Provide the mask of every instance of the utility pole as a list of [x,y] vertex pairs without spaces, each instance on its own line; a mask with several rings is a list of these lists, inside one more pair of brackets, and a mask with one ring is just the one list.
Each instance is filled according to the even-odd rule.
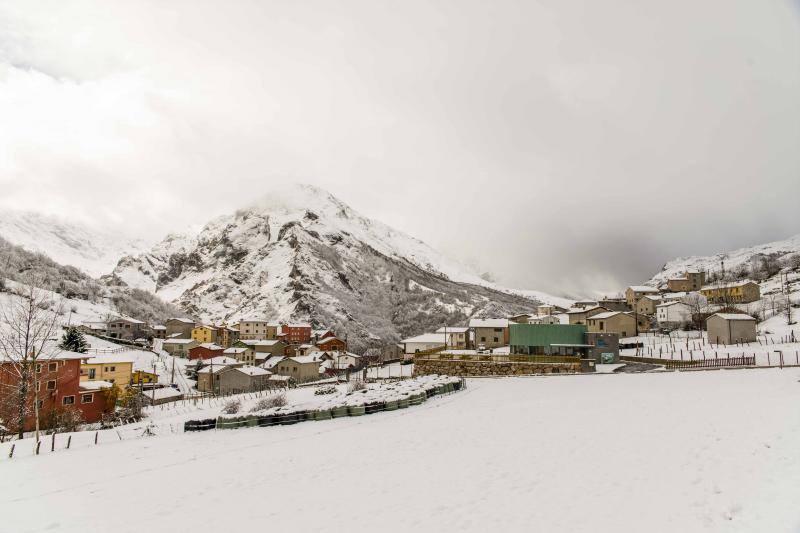
[[[151,404],[154,408],[155,404],[155,388],[154,384],[151,383],[152,387],[151,394]],[[156,361],[154,357],[153,362],[153,374],[156,375]]]
[[176,357],[172,356],[172,361],[171,380],[171,385],[175,386],[175,378],[174,380],[175,374],[175,358]]

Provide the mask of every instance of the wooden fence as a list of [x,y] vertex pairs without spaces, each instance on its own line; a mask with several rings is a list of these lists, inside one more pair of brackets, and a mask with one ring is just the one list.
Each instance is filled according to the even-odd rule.
[[748,367],[749,366],[756,366],[755,356],[744,356],[708,359],[681,360],[628,356],[621,356],[620,360],[624,362],[639,363],[662,365],[668,370],[677,369],[702,368]]
[[513,362],[549,364],[553,363],[560,364],[569,364],[580,363],[580,358],[573,356],[547,355],[507,355],[485,354],[459,354],[437,353],[430,353],[419,358],[419,354],[415,354],[415,359],[428,360],[472,361],[481,362]]

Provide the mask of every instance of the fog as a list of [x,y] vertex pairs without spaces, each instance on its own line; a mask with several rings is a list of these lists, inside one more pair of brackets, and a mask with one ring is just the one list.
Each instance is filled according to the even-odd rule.
[[797,199],[800,191],[800,7],[799,1],[623,2],[505,1],[355,2],[0,2],[0,207],[30,209],[156,237],[246,205],[279,182],[306,182],[325,188],[357,210],[422,239],[511,286],[575,295],[617,291],[623,285],[645,281],[673,256],[711,253],[800,233]]

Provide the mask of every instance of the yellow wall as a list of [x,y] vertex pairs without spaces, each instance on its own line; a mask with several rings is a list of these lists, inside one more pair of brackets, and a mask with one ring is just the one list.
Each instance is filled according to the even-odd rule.
[[212,328],[204,327],[197,327],[192,330],[192,338],[200,343],[210,343],[215,342],[215,332]]
[[141,383],[145,384],[154,383],[158,383],[158,375],[150,372],[140,371],[134,371],[132,374],[132,383],[137,385],[140,381],[140,374],[141,376]]
[[[103,362],[105,363],[81,364],[81,372],[80,381],[106,381],[114,383],[123,388],[129,385],[132,375],[132,362]],[[94,372],[94,377],[89,376],[92,369]]]

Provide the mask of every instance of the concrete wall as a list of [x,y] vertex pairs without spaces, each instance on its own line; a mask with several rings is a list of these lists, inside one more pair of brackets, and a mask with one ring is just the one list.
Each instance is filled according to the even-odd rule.
[[756,340],[756,324],[755,320],[729,320],[716,316],[712,316],[707,319],[708,340],[712,343],[731,344],[738,342],[751,342]]
[[414,367],[414,376],[436,374],[477,377],[482,376],[511,376],[558,373],[580,373],[580,363],[537,363],[515,362],[496,362],[449,360],[415,360]]

